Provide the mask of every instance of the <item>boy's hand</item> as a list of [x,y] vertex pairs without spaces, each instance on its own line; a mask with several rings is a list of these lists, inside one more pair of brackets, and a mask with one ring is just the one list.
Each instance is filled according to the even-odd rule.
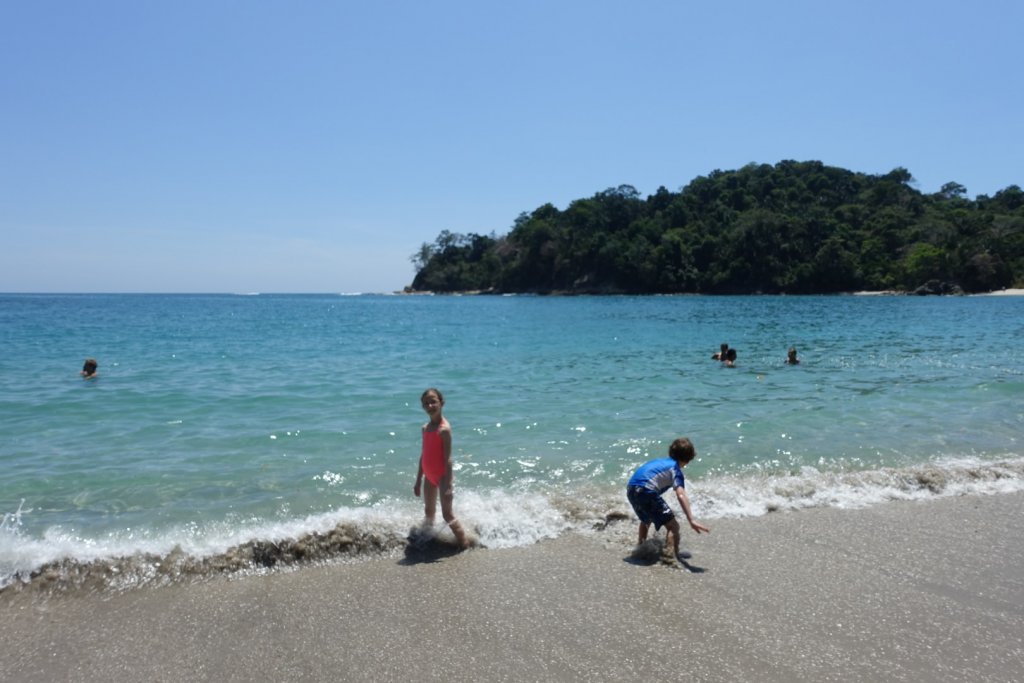
[[416,497],[420,497],[421,491],[421,482],[418,478],[414,485],[414,494]]
[[694,520],[689,520],[689,523],[692,529],[699,534],[703,532],[706,533],[710,533],[710,529],[707,527]]

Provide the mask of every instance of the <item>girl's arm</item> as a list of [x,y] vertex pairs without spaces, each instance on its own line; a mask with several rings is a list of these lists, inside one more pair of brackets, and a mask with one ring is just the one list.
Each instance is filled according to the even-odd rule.
[[439,431],[443,447],[443,451],[446,465],[444,477],[439,488],[443,494],[450,495],[453,493],[453,465],[451,455],[452,436],[450,428],[441,427]]
[[414,494],[417,498],[420,496],[422,479],[423,475],[422,460],[422,452],[418,462],[418,469],[414,486]]

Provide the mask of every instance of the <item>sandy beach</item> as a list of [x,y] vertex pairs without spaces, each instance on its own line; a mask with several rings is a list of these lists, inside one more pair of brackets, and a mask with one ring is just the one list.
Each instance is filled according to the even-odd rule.
[[596,535],[571,536],[525,548],[475,551],[428,561],[415,556],[305,569],[288,573],[137,590],[119,594],[40,597],[26,592],[0,595],[6,630],[0,649],[0,670],[9,681],[382,680],[524,681],[678,679],[709,681],[1012,681],[1024,670],[1024,553],[1019,522],[1024,516],[1024,493],[886,504],[862,510],[817,509],[742,520],[712,520],[712,535],[686,535],[692,571],[630,560],[632,525],[624,522]]

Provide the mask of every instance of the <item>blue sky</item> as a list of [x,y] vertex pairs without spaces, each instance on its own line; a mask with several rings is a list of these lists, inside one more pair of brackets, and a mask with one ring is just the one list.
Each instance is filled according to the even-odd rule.
[[260,2],[253,0],[56,2],[0,0],[0,292],[378,292],[402,289],[415,275],[408,257],[442,230],[504,234],[519,214],[549,202],[557,206],[626,183],[647,195],[662,185],[675,192],[698,176],[757,163],[812,159],[869,174],[907,167],[924,193],[958,181],[972,197],[1024,183],[1023,4],[1016,0],[823,2],[554,0],[519,2]]

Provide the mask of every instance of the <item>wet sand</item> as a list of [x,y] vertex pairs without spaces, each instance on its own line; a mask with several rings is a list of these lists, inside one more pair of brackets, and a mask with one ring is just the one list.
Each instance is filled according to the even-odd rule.
[[306,568],[290,573],[131,591],[121,594],[42,597],[25,593],[0,595],[5,632],[0,645],[0,670],[9,681],[193,681],[197,680],[428,681],[674,680],[729,681],[1019,681],[1024,664],[1024,493],[890,504],[857,511],[825,509],[771,515],[749,520],[710,520],[711,536],[686,535],[693,571],[630,561],[632,526],[625,523],[593,536],[572,536],[516,550],[478,550],[425,562],[420,556],[369,561],[358,565]]

